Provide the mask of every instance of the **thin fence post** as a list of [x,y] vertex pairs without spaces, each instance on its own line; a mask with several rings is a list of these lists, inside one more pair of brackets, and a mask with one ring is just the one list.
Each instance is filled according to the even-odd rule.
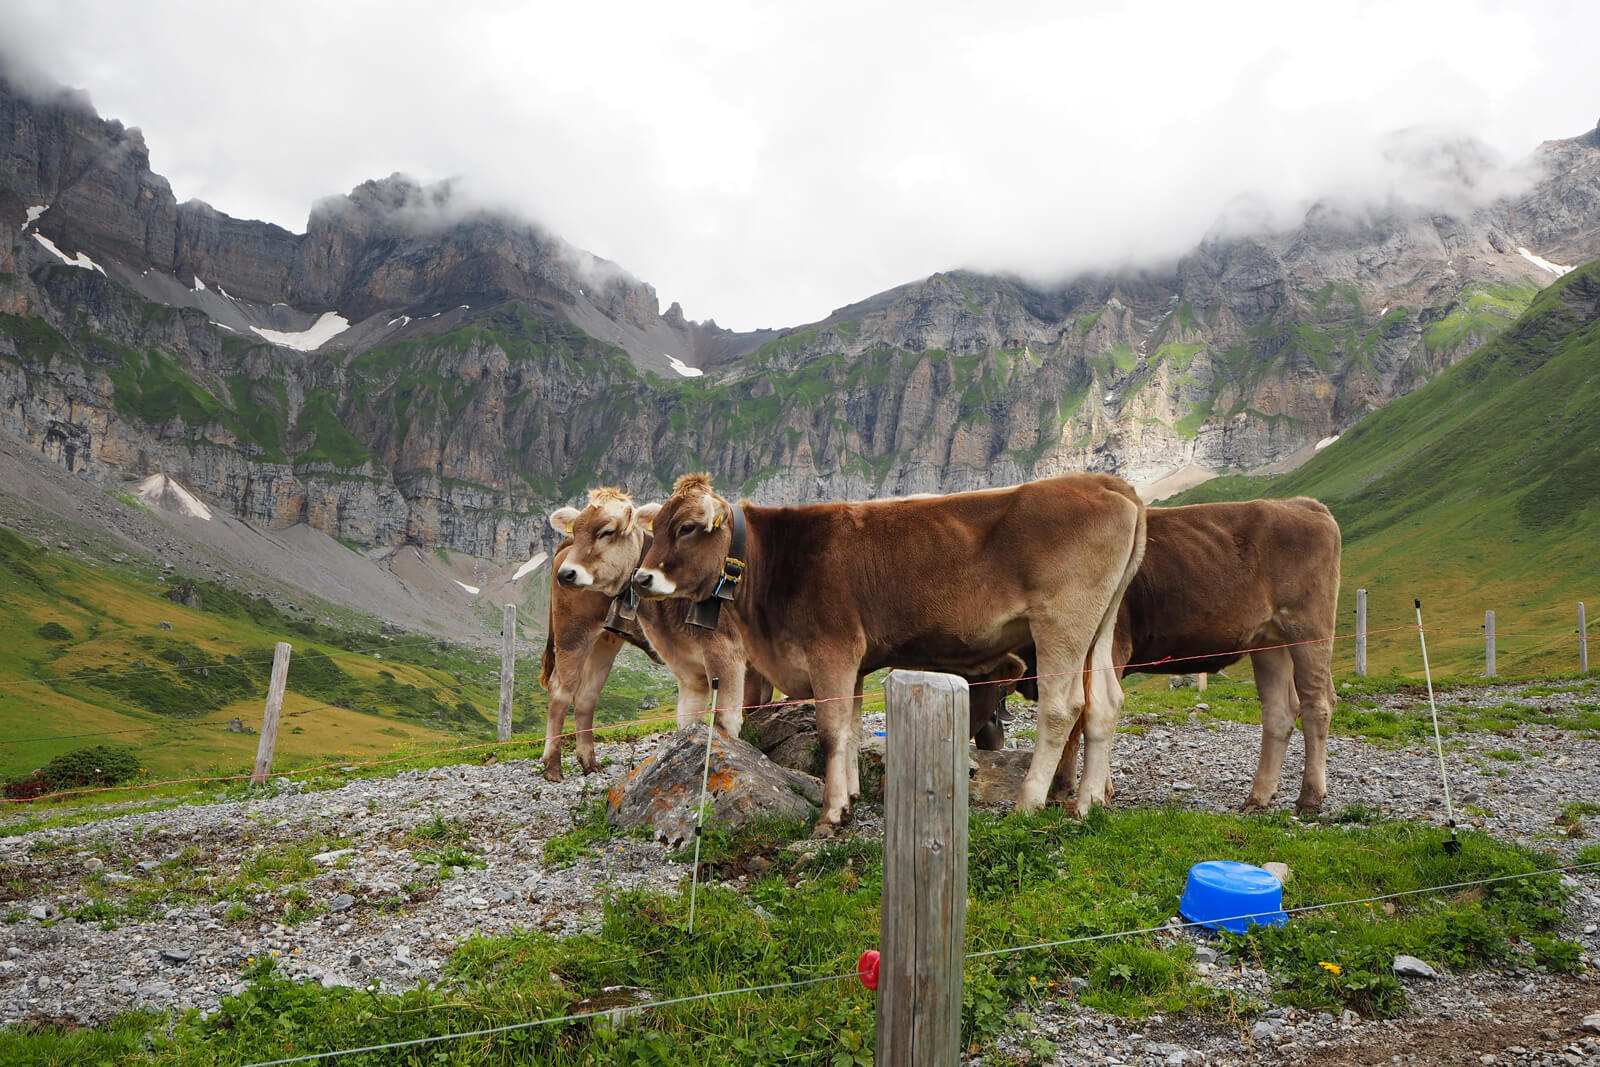
[[1204,692],[1207,688],[1207,672],[1201,672],[1196,675],[1196,687],[1199,692]]
[[1589,670],[1588,661],[1585,609],[1583,601],[1578,603],[1579,663],[1579,672],[1586,675]]
[[514,683],[516,606],[508,603],[504,607],[502,637],[502,656],[497,735],[498,741],[503,743],[509,740],[511,733]]
[[881,1067],[952,1067],[959,1062],[967,877],[969,689],[965,680],[948,674],[894,670],[885,681],[887,729],[884,792],[885,813],[884,870],[876,1061]]
[[1367,589],[1357,589],[1356,597],[1355,674],[1364,677],[1367,673]]
[[286,642],[278,642],[275,647],[275,653],[256,758],[252,776],[252,784],[261,784],[268,776],[273,758],[292,645]]
[[1485,631],[1486,639],[1486,677],[1494,677],[1496,673],[1495,650],[1495,628],[1494,611],[1486,611]]

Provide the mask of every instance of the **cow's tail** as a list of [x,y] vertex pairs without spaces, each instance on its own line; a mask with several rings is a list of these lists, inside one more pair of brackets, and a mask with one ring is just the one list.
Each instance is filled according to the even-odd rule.
[[550,682],[555,666],[555,657],[553,637],[554,629],[553,608],[547,618],[547,637],[541,661],[541,668],[539,678],[539,685],[547,691],[550,687]]
[[[1145,505],[1129,488],[1129,494],[1137,509],[1134,534],[1122,576],[1100,622],[1091,651],[1091,667],[1098,671],[1110,670],[1114,662],[1113,650],[1116,625],[1123,599],[1142,563],[1147,541],[1147,518]],[[1088,678],[1096,677],[1092,673]]]

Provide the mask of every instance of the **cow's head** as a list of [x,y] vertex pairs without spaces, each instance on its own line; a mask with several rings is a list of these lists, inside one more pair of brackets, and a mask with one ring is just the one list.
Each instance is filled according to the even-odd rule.
[[700,601],[710,597],[721,575],[731,542],[731,505],[711,489],[708,475],[696,474],[680,478],[667,502],[642,508],[640,513],[651,526],[654,541],[633,578],[635,589],[645,598],[675,597]]
[[647,528],[627,494],[611,487],[590,490],[588,505],[582,509],[566,507],[553,512],[549,518],[552,527],[573,539],[573,544],[556,573],[556,579],[562,586],[591,589],[614,597],[624,590],[639,560]]

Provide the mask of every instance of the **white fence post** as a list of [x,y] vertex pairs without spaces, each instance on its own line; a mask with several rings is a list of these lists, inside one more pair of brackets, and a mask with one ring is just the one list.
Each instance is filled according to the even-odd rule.
[[261,784],[268,776],[273,758],[281,708],[283,700],[292,645],[286,642],[277,642],[257,754],[252,776],[252,784]]
[[1486,639],[1486,677],[1494,677],[1496,673],[1495,650],[1495,628],[1494,611],[1486,611],[1485,631]]
[[500,743],[508,741],[511,733],[514,684],[516,609],[515,604],[505,604],[503,615],[501,680],[498,713],[497,738]]
[[1355,673],[1359,676],[1365,676],[1367,672],[1367,591],[1359,588],[1356,593],[1356,618]]
[[884,788],[885,824],[876,1062],[881,1067],[953,1067],[959,1062],[967,887],[969,690],[966,681],[952,675],[914,671],[893,671],[884,682],[888,728]]

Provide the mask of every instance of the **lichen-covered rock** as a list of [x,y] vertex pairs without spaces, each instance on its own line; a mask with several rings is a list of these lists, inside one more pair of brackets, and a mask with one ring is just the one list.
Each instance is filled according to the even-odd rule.
[[[610,789],[607,807],[607,824],[623,829],[646,825],[654,829],[657,839],[676,846],[693,840],[706,756],[706,726],[696,725],[665,738],[656,752]],[[712,741],[708,787],[708,820],[733,828],[762,817],[787,816],[812,817],[821,799],[821,783],[817,778],[774,764],[754,746],[717,732]]]

